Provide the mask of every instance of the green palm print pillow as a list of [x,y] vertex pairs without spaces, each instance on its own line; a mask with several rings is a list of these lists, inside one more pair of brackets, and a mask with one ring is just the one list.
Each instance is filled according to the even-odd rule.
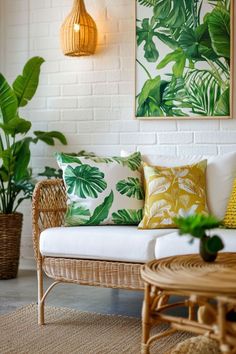
[[117,224],[122,225],[137,225],[142,219],[142,211],[144,204],[144,192],[141,177],[141,154],[138,152],[126,157],[99,157],[94,155],[80,156],[58,153],[57,160],[59,166],[63,172],[63,178],[66,188],[68,199],[68,206],[65,221],[65,226]]

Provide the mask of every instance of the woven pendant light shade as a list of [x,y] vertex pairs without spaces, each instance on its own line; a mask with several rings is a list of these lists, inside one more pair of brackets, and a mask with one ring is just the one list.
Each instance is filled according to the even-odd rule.
[[74,0],[74,4],[72,10],[65,20],[62,26],[60,35],[61,39],[61,45],[63,53],[68,56],[85,56],[94,54],[95,52],[97,41],[97,30],[96,25],[94,21],[91,16],[87,13],[84,2],[83,0]]

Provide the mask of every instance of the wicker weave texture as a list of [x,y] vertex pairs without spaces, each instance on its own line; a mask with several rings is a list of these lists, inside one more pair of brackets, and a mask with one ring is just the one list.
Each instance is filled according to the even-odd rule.
[[[228,354],[236,353],[236,330],[235,323],[230,321],[229,313],[233,319],[236,308],[236,253],[220,253],[214,263],[207,263],[203,261],[199,255],[186,255],[166,258],[152,261],[143,266],[141,270],[141,275],[145,282],[145,296],[143,305],[142,320],[142,327],[143,331],[142,342],[142,354],[149,354],[150,344],[154,341],[170,334],[177,330],[182,330],[202,335],[206,335],[213,339],[218,341],[221,351]],[[170,328],[157,336],[151,334],[149,327],[161,322],[170,324]],[[172,315],[166,311],[175,307],[186,307],[188,310],[188,317]],[[182,300],[175,302],[168,302],[168,298],[173,295],[178,296],[180,295]],[[202,316],[203,310],[212,316]],[[198,310],[198,316],[196,316],[196,307]],[[199,353],[207,353],[206,350]],[[182,353],[182,351],[178,351],[175,353]],[[186,351],[189,353],[194,351]]]
[[55,280],[90,285],[115,288],[134,289],[138,290],[143,289],[144,285],[140,275],[141,264],[134,263],[114,262],[95,260],[86,260],[76,259],[56,258],[46,257],[42,259],[39,250],[39,245],[40,233],[47,228],[55,227],[59,227],[63,225],[66,208],[66,193],[64,184],[62,180],[50,180],[42,181],[37,184],[34,192],[32,204],[33,216],[33,241],[36,259],[39,265],[43,261],[43,268],[47,275]]
[[99,286],[113,288],[142,290],[144,286],[143,282],[140,277],[141,264],[134,264],[114,262],[90,260],[83,260],[45,257],[43,260],[43,268],[46,274],[57,281],[65,281],[86,285]]
[[60,36],[61,40],[61,46],[64,54],[70,56],[82,56],[94,54],[96,49],[97,41],[97,30],[96,25],[94,21],[91,16],[87,12],[83,0],[74,0],[74,4],[73,8],[71,12],[66,18],[61,28]]
[[63,181],[59,179],[53,179],[39,182],[36,186],[34,192],[32,202],[33,231],[33,242],[36,260],[40,258],[39,251],[39,237],[41,232],[47,228],[56,227],[62,226],[64,222],[64,217],[66,210],[66,193]]
[[143,266],[141,273],[144,280],[152,284],[165,289],[169,289],[179,291],[179,290],[183,291],[186,289],[189,294],[189,291],[207,293],[205,294],[217,293],[222,295],[227,294],[227,295],[231,294],[235,296],[236,292],[236,253],[220,253],[215,262],[209,263],[203,262],[199,255],[188,255],[172,257],[152,261]]
[[16,213],[12,214],[0,214],[0,279],[9,279],[14,278],[17,276],[19,260],[20,249],[20,245],[22,226],[23,215],[20,213]]

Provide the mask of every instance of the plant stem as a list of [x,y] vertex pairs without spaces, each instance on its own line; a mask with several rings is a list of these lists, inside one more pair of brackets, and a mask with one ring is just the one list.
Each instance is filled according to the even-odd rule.
[[150,79],[152,79],[152,76],[151,75],[142,63],[137,59],[136,60],[139,64],[144,70],[147,74]]

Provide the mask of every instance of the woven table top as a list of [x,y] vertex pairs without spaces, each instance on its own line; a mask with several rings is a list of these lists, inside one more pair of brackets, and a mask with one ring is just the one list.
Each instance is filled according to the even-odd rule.
[[217,296],[226,295],[236,296],[236,253],[220,253],[214,263],[205,263],[198,254],[170,257],[159,260],[153,260],[142,267],[141,271],[141,275],[144,281],[165,290],[192,291],[196,293],[206,294],[210,293]]

